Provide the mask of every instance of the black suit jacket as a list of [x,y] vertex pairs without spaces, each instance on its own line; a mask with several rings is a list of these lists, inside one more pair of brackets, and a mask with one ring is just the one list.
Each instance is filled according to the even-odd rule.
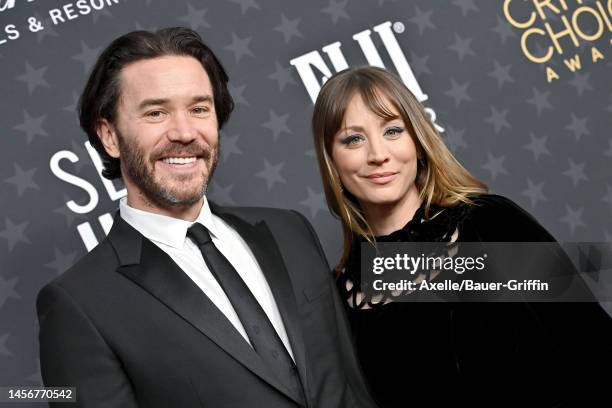
[[[173,261],[168,255],[134,229],[117,215],[107,238],[69,270],[41,290],[37,303],[40,326],[40,352],[42,375],[46,386],[75,386],[79,407],[266,407],[295,407],[300,406],[220,311]],[[314,231],[303,216],[291,211],[259,208],[241,208],[227,209],[211,206],[213,212],[231,225],[249,245],[266,277],[283,319],[310,407],[368,407],[374,405],[367,394],[353,351],[344,311],[336,293],[329,267]]]

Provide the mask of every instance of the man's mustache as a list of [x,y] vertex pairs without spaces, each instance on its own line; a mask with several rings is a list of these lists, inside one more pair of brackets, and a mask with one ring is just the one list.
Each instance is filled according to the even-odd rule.
[[155,161],[161,159],[169,157],[178,157],[193,156],[209,160],[212,155],[211,149],[209,146],[205,146],[198,143],[192,143],[187,145],[178,143],[173,143],[165,146],[158,151],[154,152],[152,155]]

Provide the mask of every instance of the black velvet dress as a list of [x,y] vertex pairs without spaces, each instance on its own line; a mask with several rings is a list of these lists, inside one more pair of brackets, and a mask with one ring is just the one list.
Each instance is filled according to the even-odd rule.
[[[396,302],[372,304],[360,302],[356,294],[359,289],[360,245],[355,241],[346,268],[336,279],[341,296],[345,299],[359,359],[372,393],[383,408],[406,407],[471,406],[566,407],[612,406],[612,393],[598,385],[612,370],[612,320],[597,302],[571,303],[457,303],[416,303]],[[425,221],[423,208],[419,209],[412,220],[403,228],[387,236],[377,237],[378,242],[431,242],[448,241],[457,229],[459,242],[553,242],[554,238],[532,217],[511,201],[497,195],[482,195],[474,199],[476,205],[459,204],[449,208],[432,207],[429,212],[438,216]]]

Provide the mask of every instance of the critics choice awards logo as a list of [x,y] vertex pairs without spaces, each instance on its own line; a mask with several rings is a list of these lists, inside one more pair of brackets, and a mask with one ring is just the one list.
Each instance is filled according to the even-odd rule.
[[[580,71],[586,63],[593,64],[605,59],[606,48],[596,46],[595,42],[601,39],[607,39],[607,45],[612,44],[612,0],[598,0],[594,1],[578,0],[504,0],[503,11],[506,20],[514,27],[522,30],[520,37],[520,45],[523,55],[530,61],[537,64],[545,64],[546,79],[549,83],[562,77],[563,73]],[[562,59],[563,64],[554,69],[550,64]]]

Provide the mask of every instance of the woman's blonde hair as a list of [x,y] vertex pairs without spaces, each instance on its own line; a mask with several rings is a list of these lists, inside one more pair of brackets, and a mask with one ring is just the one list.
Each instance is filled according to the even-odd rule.
[[351,245],[355,236],[361,236],[372,243],[374,235],[358,202],[352,194],[344,189],[332,158],[332,150],[334,138],[343,125],[345,113],[354,95],[359,94],[366,105],[376,114],[385,119],[391,120],[397,117],[385,103],[385,98],[391,102],[405,124],[416,147],[418,160],[415,183],[421,199],[425,204],[425,216],[429,217],[429,209],[432,204],[444,207],[451,206],[459,202],[472,203],[469,197],[487,192],[487,187],[460,164],[446,146],[421,104],[396,75],[379,68],[370,66],[349,69],[338,73],[328,80],[322,88],[315,103],[312,121],[315,148],[328,207],[332,213],[341,219],[343,231],[343,254],[335,270],[340,271],[346,263]]

